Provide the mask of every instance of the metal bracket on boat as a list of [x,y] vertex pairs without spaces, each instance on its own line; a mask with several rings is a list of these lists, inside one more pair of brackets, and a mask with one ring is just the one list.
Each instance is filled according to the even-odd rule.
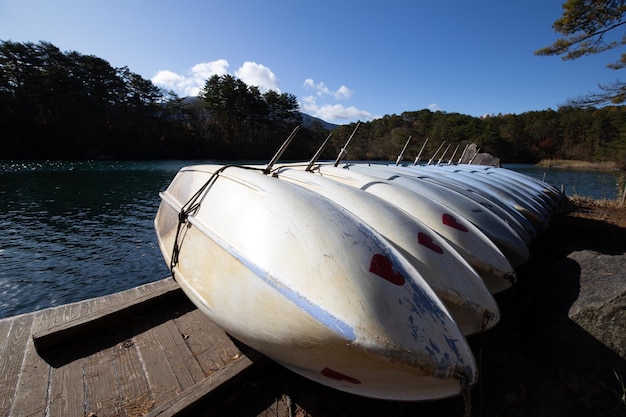
[[326,139],[322,144],[308,163],[308,164],[305,170],[310,172],[317,161],[326,147],[329,141],[332,136],[331,132]]
[[334,167],[337,167],[338,165],[345,156],[347,152],[347,148],[352,139],[360,125],[360,122],[357,122],[355,128],[343,147],[341,149],[338,155],[334,164]]
[[438,161],[437,165],[438,164],[439,166],[447,153],[451,145],[452,144],[448,144],[445,150],[442,154],[442,155]]
[[459,145],[456,145],[456,146],[452,154],[452,155],[448,161],[448,165],[452,165],[453,161],[454,158],[459,148]]
[[396,164],[394,165],[398,166],[402,160],[403,158],[404,153],[412,137],[413,136],[409,136],[401,152],[398,156],[396,160]]
[[433,155],[429,160],[426,165],[431,165],[432,162],[446,142],[444,140],[437,149],[435,153]]
[[266,174],[266,175],[270,173],[273,166],[278,160],[282,155],[293,139],[296,135],[301,126],[297,125],[287,139],[283,143],[277,152],[266,166],[262,173]]
[[429,139],[427,136],[417,156],[414,161],[414,165],[418,165],[418,164],[420,161],[421,156],[424,150],[427,143],[428,143]]
[[462,153],[457,163],[460,164],[461,164],[468,149],[470,144],[468,143],[467,142]]

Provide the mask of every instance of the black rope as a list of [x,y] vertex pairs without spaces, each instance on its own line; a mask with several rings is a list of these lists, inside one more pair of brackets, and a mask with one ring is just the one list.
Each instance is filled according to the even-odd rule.
[[258,170],[262,171],[263,169],[256,167],[245,166],[233,164],[229,164],[221,167],[213,173],[209,179],[202,185],[182,207],[178,215],[178,222],[174,244],[169,268],[173,278],[175,279],[174,268],[178,263],[183,240],[184,240],[184,236],[181,237],[181,233],[185,226],[188,226],[188,217],[197,213],[201,205],[201,198],[210,187],[214,184],[221,173],[229,167],[236,167],[248,169]]
[[480,342],[478,360],[479,386],[479,411],[478,416],[482,416],[483,414],[484,399],[483,372],[483,353],[485,342],[485,336],[488,323],[494,318],[492,313],[488,312],[484,312],[483,317],[480,333]]
[[461,387],[461,393],[464,403],[464,417],[471,417],[472,409],[471,396],[470,387],[468,383],[468,376],[463,373],[455,373],[455,377],[459,378],[459,382]]

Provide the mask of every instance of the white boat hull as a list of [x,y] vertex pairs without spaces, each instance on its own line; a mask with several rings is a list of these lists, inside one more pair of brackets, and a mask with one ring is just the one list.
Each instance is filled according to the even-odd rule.
[[476,176],[472,176],[461,170],[443,169],[443,167],[433,166],[416,167],[406,167],[424,173],[439,176],[456,181],[464,185],[473,191],[480,194],[502,202],[520,213],[531,222],[538,232],[545,230],[549,223],[549,215],[536,203],[513,193],[508,189],[488,179],[480,178]]
[[421,197],[415,193],[402,187],[394,185],[390,182],[347,169],[334,167],[331,165],[319,164],[314,171],[320,175],[365,191],[374,195],[398,207],[410,215],[421,221],[449,242],[457,251],[476,271],[483,279],[485,284],[492,294],[503,291],[511,287],[515,279],[515,271],[511,264],[497,247],[477,227],[449,208],[431,199]]
[[402,251],[406,258],[421,274],[424,279],[444,303],[462,332],[467,335],[487,330],[499,322],[499,310],[497,304],[481,278],[476,272],[458,253],[451,245],[419,220],[387,202],[371,194],[311,173],[296,169],[285,168],[275,171],[273,175],[282,180],[301,186],[327,198],[345,208],[374,229]]
[[[218,166],[197,166],[182,169],[164,192],[155,223],[161,251],[175,278],[194,304],[231,335],[294,371],[320,383],[354,394],[392,400],[426,400],[454,396],[475,383],[477,374],[475,361],[463,335],[444,305],[421,276],[398,251],[371,228],[337,205],[303,188],[242,168],[229,167],[213,178]],[[190,201],[199,204],[186,213]]]
[[412,171],[405,168],[395,168],[384,166],[350,165],[349,169],[389,181],[393,184],[397,184],[417,193],[425,198],[433,199],[458,213],[478,228],[500,249],[514,267],[521,265],[528,260],[530,254],[528,245],[531,241],[530,237],[526,232],[522,235],[495,213],[471,199],[450,189],[425,181],[420,180],[417,175],[412,175]]

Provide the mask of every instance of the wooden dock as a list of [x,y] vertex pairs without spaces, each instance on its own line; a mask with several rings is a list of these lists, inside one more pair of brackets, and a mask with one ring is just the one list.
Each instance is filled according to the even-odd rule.
[[[230,338],[207,317],[194,307],[172,279],[168,278],[119,293],[0,320],[0,417],[101,417],[178,416],[297,417],[464,416],[466,409],[462,397],[418,403],[384,401],[358,397],[331,389],[298,376]],[[555,417],[616,415],[625,409],[615,375],[626,376],[626,361],[568,317],[567,312],[572,299],[590,286],[580,286],[581,280],[596,277],[596,282],[605,282],[609,271],[578,262],[563,253],[598,247],[620,259],[624,256],[624,229],[576,216],[565,216],[554,221],[550,228],[534,248],[538,256],[519,270],[518,288],[497,298],[503,312],[503,320],[494,330],[468,339],[481,364],[480,381],[472,391],[472,411],[481,416],[521,415],[549,415]]]
[[173,279],[169,278],[119,293],[0,320],[0,416],[155,416],[180,415],[217,388],[270,361],[246,346],[239,346],[189,302]]
[[230,337],[191,303],[173,279],[167,278],[122,292],[0,320],[0,417],[40,416],[45,417],[139,417],[192,416],[287,417],[409,415],[418,414],[425,417],[444,415],[463,415],[464,404],[462,398],[423,403],[401,403],[363,398],[334,390],[298,376]]

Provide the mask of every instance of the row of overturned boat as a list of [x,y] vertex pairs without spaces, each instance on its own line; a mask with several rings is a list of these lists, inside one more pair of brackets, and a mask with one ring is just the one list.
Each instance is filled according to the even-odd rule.
[[478,367],[466,337],[495,327],[501,318],[494,296],[515,286],[517,268],[528,260],[532,241],[549,226],[551,218],[568,199],[545,182],[500,167],[445,163],[419,165],[383,164],[342,162],[355,129],[335,161],[317,161],[329,138],[309,162],[276,164],[297,132],[297,128],[267,165],[198,165],[181,168],[165,191],[154,223],[160,248],[173,276],[192,302],[230,335],[299,374],[333,388],[363,396],[390,400],[413,401],[440,399],[468,392],[478,379]]

